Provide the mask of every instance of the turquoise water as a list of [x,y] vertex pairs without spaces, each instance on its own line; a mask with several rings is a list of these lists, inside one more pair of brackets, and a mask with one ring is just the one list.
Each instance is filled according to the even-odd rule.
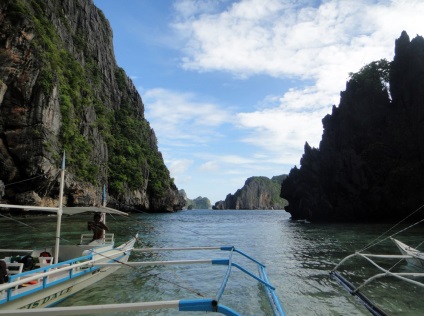
[[[133,214],[130,219],[108,217],[108,225],[118,243],[125,241],[139,230],[142,247],[179,247],[232,245],[251,255],[266,265],[270,281],[277,289],[277,294],[288,315],[369,315],[368,311],[352,296],[340,287],[328,274],[343,257],[362,248],[390,227],[386,225],[346,224],[318,224],[290,221],[288,212],[280,211],[230,211],[194,210],[168,214]],[[70,306],[90,304],[102,304],[211,297],[216,294],[226,271],[225,267],[205,265],[171,267],[123,268],[111,276],[80,292],[63,302],[58,306]],[[420,315],[424,314],[423,289],[388,279],[370,285],[366,294],[392,315]],[[260,286],[242,273],[234,269],[221,303],[247,315],[269,315],[270,311],[266,305],[265,294]],[[2,230],[0,240],[4,246],[0,248],[41,246],[54,235],[55,217],[35,217],[22,220],[30,227],[0,219]],[[175,253],[161,252],[148,255],[132,254],[132,261],[219,258],[228,256],[226,252],[205,252]],[[64,218],[62,230],[65,243],[77,243],[80,233],[86,233],[86,223],[91,216]],[[424,227],[419,225],[398,238],[412,245],[418,242],[414,237],[422,235]],[[348,265],[349,270],[355,270],[359,276],[364,276],[373,270],[363,261],[357,260]],[[148,312],[127,312],[119,315],[174,315],[179,313],[174,310],[159,310]],[[399,254],[397,248],[388,241],[381,246],[369,250],[374,252]],[[409,267],[402,263],[399,268],[408,271]],[[251,270],[256,273],[256,268],[246,265]],[[236,261],[245,264],[243,260]]]

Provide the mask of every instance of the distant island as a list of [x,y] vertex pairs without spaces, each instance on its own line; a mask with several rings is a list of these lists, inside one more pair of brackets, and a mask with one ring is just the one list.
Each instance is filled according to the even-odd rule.
[[184,209],[189,209],[187,210],[196,209],[211,209],[212,207],[210,200],[206,197],[202,197],[200,196],[194,199],[192,199],[188,198],[186,192],[182,188],[179,192],[180,196],[182,196],[186,203]]
[[280,197],[281,185],[288,175],[278,175],[280,176],[275,176],[270,179],[263,176],[257,176],[248,178],[242,188],[238,190],[233,194],[228,194],[225,200],[216,202],[212,209],[223,209],[246,210],[261,210],[284,209],[288,204],[287,200]]

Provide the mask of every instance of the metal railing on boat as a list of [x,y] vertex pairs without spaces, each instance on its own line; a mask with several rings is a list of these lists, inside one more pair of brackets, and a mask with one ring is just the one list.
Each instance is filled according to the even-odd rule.
[[[198,306],[202,309],[194,309],[195,311],[216,311],[215,302],[219,307],[218,303],[223,294],[231,273],[231,268],[235,267],[262,284],[266,292],[274,315],[286,315],[275,292],[275,288],[270,283],[266,271],[266,266],[260,262],[243,252],[231,246],[224,246],[222,247],[189,247],[185,248],[181,247],[175,248],[136,248],[131,251],[138,252],[148,252],[171,251],[184,251],[207,250],[215,250],[230,251],[230,255],[229,258],[187,260],[154,261],[136,262],[127,262],[125,265],[133,267],[141,266],[166,265],[202,264],[224,265],[228,266],[227,271],[220,288],[215,298],[207,300],[206,301],[210,303],[210,309],[204,310],[204,302]],[[257,276],[240,265],[232,261],[233,252],[241,255],[257,265],[259,276]],[[120,264],[118,263],[102,263],[94,265],[98,266],[115,266]],[[230,310],[222,314],[225,315],[240,315]],[[198,300],[193,300],[194,306],[197,306]],[[183,302],[180,308],[184,308],[184,304]]]
[[[56,264],[52,264],[32,270],[9,276],[9,283],[0,284],[0,305],[15,300],[19,299],[27,295],[44,290],[48,288],[86,274],[90,274],[102,267],[92,264],[104,259],[100,253],[96,253],[93,249],[90,254],[73,259],[64,261]],[[115,248],[120,253],[125,254],[127,250]],[[95,254],[100,255],[98,259],[92,259]],[[0,310],[0,315],[3,315],[4,312]],[[111,258],[109,260],[117,260]],[[30,284],[30,286],[24,286]]]
[[[0,303],[4,303],[8,301],[14,300],[27,295],[27,291],[17,291],[16,289],[20,286],[34,281],[37,282],[27,289],[33,292],[40,291],[59,283],[79,276],[83,274],[91,273],[96,268],[87,266],[92,260],[92,255],[88,255],[76,259],[63,262],[20,273],[16,275],[11,275],[9,278],[9,283],[0,284],[0,292],[5,290],[7,294],[4,299],[0,299]],[[84,259],[85,262],[78,263],[78,261],[83,261]]]
[[[158,261],[126,262],[125,264],[114,262],[97,263],[92,261],[83,264],[87,267],[94,267],[99,268],[107,266],[114,266],[121,265],[131,267],[140,267],[160,265],[208,264],[217,265],[227,265],[227,270],[220,287],[215,297],[210,298],[179,300],[171,300],[147,302],[97,305],[65,307],[55,307],[39,310],[25,310],[25,315],[76,315],[91,314],[109,312],[138,311],[146,310],[175,308],[181,311],[194,311],[215,312],[231,316],[239,316],[240,314],[229,307],[221,304],[219,302],[224,293],[226,286],[231,274],[232,267],[236,268],[257,281],[262,285],[267,295],[273,314],[277,316],[285,316],[285,313],[275,292],[275,288],[269,283],[265,265],[241,251],[231,246],[226,246],[222,247],[199,247],[177,248],[149,248],[133,249],[130,251],[139,252],[182,251],[207,250],[229,251],[229,258],[207,259],[180,260]],[[258,276],[233,261],[233,255],[235,252],[258,266]],[[19,315],[19,311],[0,311],[0,315]]]

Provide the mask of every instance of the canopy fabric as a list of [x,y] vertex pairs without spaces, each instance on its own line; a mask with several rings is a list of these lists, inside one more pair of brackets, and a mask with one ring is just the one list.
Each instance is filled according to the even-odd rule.
[[[128,216],[128,213],[123,212],[111,208],[100,206],[98,207],[94,206],[89,207],[62,207],[62,213],[68,215],[73,215],[88,212],[95,212]],[[33,206],[20,205],[0,204],[0,208],[9,208],[22,209],[26,211],[42,211],[58,213],[59,208],[55,207],[51,207]]]
[[22,209],[26,211],[32,210],[37,211],[58,212],[58,208],[57,207],[53,207],[35,206],[20,205],[4,204],[0,204],[0,208],[9,208]]

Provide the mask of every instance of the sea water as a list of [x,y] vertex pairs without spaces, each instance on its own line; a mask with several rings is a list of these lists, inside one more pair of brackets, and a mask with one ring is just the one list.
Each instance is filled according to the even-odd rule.
[[[234,246],[252,256],[267,266],[268,277],[273,285],[287,315],[370,315],[356,298],[345,291],[337,282],[330,278],[329,273],[340,260],[349,254],[362,249],[376,238],[389,230],[393,226],[384,224],[319,224],[290,220],[290,215],[284,211],[191,210],[174,213],[152,214],[131,214],[130,219],[108,216],[107,223],[111,232],[115,233],[116,244],[120,244],[139,232],[140,243],[137,247],[159,247]],[[69,306],[183,299],[196,299],[215,296],[225,275],[226,267],[211,265],[183,265],[175,267],[156,266],[144,268],[123,267],[114,274],[65,300],[57,306]],[[388,278],[367,285],[363,292],[390,315],[424,315],[423,289]],[[54,242],[55,217],[39,217],[18,218],[24,224],[0,218],[2,229],[0,234],[1,248],[24,248],[41,247],[45,244]],[[226,290],[220,302],[244,315],[270,315],[271,311],[267,305],[265,292],[258,284],[245,274],[233,268]],[[228,252],[201,251],[197,252],[160,252],[148,254],[133,253],[130,261],[153,260],[209,259],[228,257]],[[76,244],[81,233],[87,233],[86,222],[92,218],[88,216],[63,217],[62,234],[62,243]],[[353,260],[342,269],[352,280],[377,272],[364,260]],[[397,237],[403,241],[412,245],[419,243],[424,230],[424,226],[417,225]],[[139,312],[101,313],[105,315],[173,315],[180,314],[175,310],[156,310]],[[396,247],[388,240],[366,252],[399,254]],[[244,260],[234,256],[234,260],[256,273],[256,269]],[[402,261],[397,268],[409,271],[410,267]],[[190,315],[205,315],[204,311]],[[407,224],[395,228],[401,230]]]

